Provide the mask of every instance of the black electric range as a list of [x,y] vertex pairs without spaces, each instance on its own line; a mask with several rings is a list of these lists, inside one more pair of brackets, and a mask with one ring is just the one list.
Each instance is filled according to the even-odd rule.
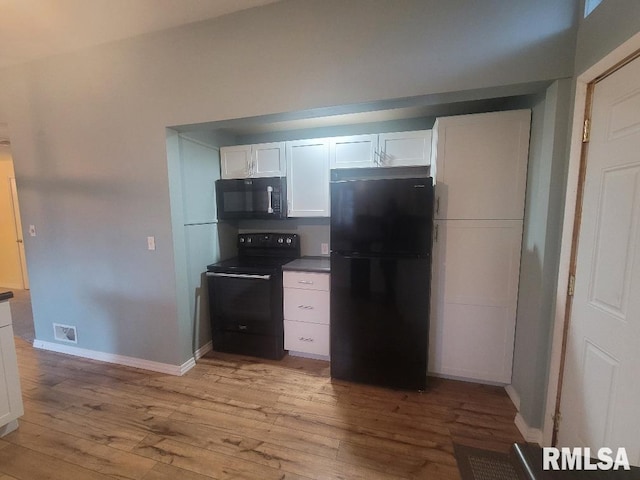
[[300,257],[300,241],[297,234],[264,233],[238,234],[238,256],[207,266],[207,280],[209,297],[213,350],[274,359],[278,359],[284,356],[282,266]]

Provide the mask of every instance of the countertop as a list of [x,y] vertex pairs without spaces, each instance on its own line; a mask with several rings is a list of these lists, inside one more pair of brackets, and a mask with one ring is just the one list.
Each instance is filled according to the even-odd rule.
[[286,271],[305,271],[323,273],[330,273],[330,261],[329,257],[311,256],[307,256],[295,260],[286,264],[281,268]]
[[0,291],[0,302],[2,302],[10,299],[14,297],[13,292],[9,291]]

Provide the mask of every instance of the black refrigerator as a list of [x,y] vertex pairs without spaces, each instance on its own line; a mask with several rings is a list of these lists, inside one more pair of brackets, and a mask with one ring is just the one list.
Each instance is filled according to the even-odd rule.
[[331,374],[333,378],[400,389],[424,390],[426,385],[433,217],[433,183],[431,177],[416,178],[349,180],[331,182],[331,298],[330,304],[331,332]]

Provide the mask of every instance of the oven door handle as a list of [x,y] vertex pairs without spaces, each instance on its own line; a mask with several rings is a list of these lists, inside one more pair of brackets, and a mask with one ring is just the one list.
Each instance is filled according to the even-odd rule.
[[271,275],[265,275],[243,274],[231,274],[223,273],[207,272],[206,275],[208,277],[223,277],[234,278],[253,279],[266,280],[270,280]]

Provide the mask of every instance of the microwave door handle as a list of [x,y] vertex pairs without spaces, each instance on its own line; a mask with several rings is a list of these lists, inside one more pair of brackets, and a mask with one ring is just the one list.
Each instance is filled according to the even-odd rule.
[[268,206],[267,213],[271,214],[275,213],[274,212],[272,204],[272,197],[273,187],[271,186],[267,186],[268,204]]

